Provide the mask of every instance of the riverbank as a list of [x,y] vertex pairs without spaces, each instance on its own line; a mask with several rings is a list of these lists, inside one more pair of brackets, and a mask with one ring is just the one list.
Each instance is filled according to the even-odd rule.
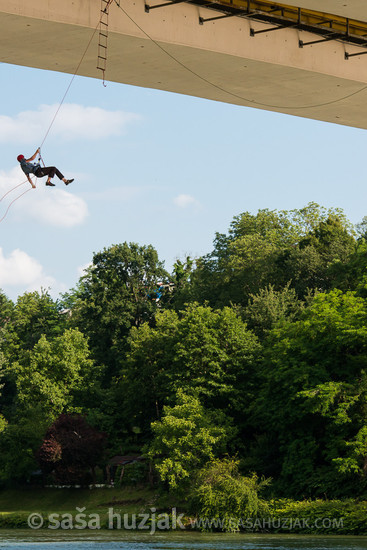
[[[123,487],[125,488],[93,488],[89,489],[79,488],[39,488],[5,489],[0,491],[0,528],[26,528],[28,525],[27,521],[30,514],[40,514],[44,519],[54,514],[71,514],[74,518],[82,509],[85,514],[97,514],[102,516],[112,508],[118,513],[127,514],[139,514],[154,506],[169,506],[168,498],[160,497],[150,488]],[[45,521],[45,526],[49,523]]]
[[[173,495],[159,493],[151,488],[126,487],[120,488],[93,488],[89,489],[75,488],[43,488],[9,489],[0,491],[0,528],[28,528],[36,530],[42,528],[67,530],[76,529],[104,529],[148,531],[152,532],[172,530],[181,531],[223,531],[223,518],[193,517]],[[337,535],[367,535],[367,502],[354,500],[335,500],[295,501],[288,499],[267,500],[267,508],[261,516],[242,519],[238,525],[240,531],[259,533],[316,534]],[[229,526],[227,517],[225,525]]]

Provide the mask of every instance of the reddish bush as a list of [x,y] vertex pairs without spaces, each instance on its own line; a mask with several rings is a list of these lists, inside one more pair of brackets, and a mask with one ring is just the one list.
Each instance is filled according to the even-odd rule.
[[41,468],[44,473],[52,473],[55,481],[59,483],[80,483],[87,482],[90,477],[94,478],[94,471],[95,467],[102,457],[104,448],[106,441],[106,435],[98,431],[87,423],[84,417],[80,415],[73,415],[61,414],[50,427],[47,432],[40,448],[37,453],[37,459]]

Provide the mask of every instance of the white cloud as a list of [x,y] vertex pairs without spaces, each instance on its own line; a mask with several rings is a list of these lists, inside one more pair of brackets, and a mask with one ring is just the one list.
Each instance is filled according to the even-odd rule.
[[27,181],[23,173],[19,171],[19,166],[7,172],[0,170],[0,203],[6,192],[9,196],[13,193],[12,189],[17,185],[21,188],[23,182]]
[[58,281],[45,273],[42,265],[36,260],[20,249],[14,249],[7,257],[0,246],[0,287],[11,300],[16,301],[18,296],[27,292],[46,290],[56,299],[60,293],[66,292],[67,288],[65,284]]
[[55,283],[55,280],[44,273],[42,265],[36,260],[24,252],[18,249],[13,250],[8,257],[5,257],[2,249],[0,246],[0,286],[26,286],[30,289],[39,288],[42,286],[45,288]]
[[[32,190],[27,180],[19,180],[19,167],[8,172],[0,171],[0,220],[5,214],[10,205],[9,212],[15,213],[23,219],[31,219],[47,225],[62,227],[72,227],[82,224],[85,220],[88,214],[88,210],[86,202],[81,198],[63,189],[51,188],[46,188],[39,180],[37,189]],[[29,191],[22,196],[25,191]]]
[[64,190],[54,188],[50,189],[44,187],[40,187],[35,190],[30,192],[25,198],[27,199],[23,204],[18,206],[18,209],[22,209],[23,214],[44,224],[61,227],[71,227],[82,224],[85,220],[88,214],[88,210],[87,205],[83,199]]
[[186,208],[192,206],[199,206],[200,203],[193,197],[190,195],[185,194],[181,194],[179,195],[173,199],[174,204],[179,207],[182,208]]
[[141,118],[138,114],[121,111],[110,111],[96,107],[91,107],[75,104],[63,104],[57,113],[59,105],[41,105],[36,111],[24,111],[13,117],[0,114],[0,142],[30,144],[43,140],[50,127],[50,135],[59,137],[67,140],[80,138],[92,140],[97,140],[113,136],[121,135],[125,130],[128,124]]

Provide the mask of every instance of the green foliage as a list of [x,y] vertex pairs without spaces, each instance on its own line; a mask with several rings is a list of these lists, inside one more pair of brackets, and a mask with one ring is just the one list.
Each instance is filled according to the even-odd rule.
[[87,342],[82,333],[75,329],[68,329],[60,336],[50,341],[43,335],[32,350],[25,356],[23,364],[14,363],[10,369],[14,377],[17,390],[16,404],[21,410],[33,410],[35,404],[47,420],[51,421],[63,411],[73,411],[78,410],[78,406],[73,400],[74,392],[82,390],[93,383],[93,377],[97,372],[89,355]]
[[232,303],[245,306],[251,294],[257,294],[261,289],[271,285],[278,291],[289,283],[300,298],[306,296],[309,289],[326,290],[334,285],[334,263],[347,261],[353,253],[356,243],[353,230],[340,209],[325,209],[312,202],[303,209],[287,211],[277,211],[261,210],[255,215],[246,212],[234,218],[227,235],[217,234],[214,243],[214,251],[198,260],[196,269],[192,276],[192,293],[198,301],[207,300],[213,307],[222,307]]
[[10,317],[11,322],[8,328],[13,340],[12,350],[20,349],[25,350],[30,350],[38,341],[42,335],[52,338],[61,335],[65,327],[65,319],[60,313],[60,309],[59,304],[52,299],[47,291],[42,290],[41,293],[35,292],[26,293],[18,298]]
[[107,366],[107,384],[110,377],[116,374],[117,368],[121,361],[121,355],[126,348],[126,340],[131,327],[139,327],[143,322],[152,320],[157,309],[157,303],[152,297],[158,286],[158,283],[167,279],[168,275],[158,258],[158,254],[152,246],[139,246],[134,243],[125,243],[118,245],[114,245],[94,255],[92,265],[87,269],[87,273],[82,279],[73,296],[68,296],[68,303],[72,305],[72,322],[88,335],[90,348],[97,363]]
[[[264,384],[255,408],[258,425],[262,424],[264,432],[273,434],[269,454],[273,457],[272,470],[266,468],[266,455],[263,464],[263,473],[277,477],[279,483],[288,493],[314,495],[326,494],[338,496],[366,491],[363,428],[367,420],[367,403],[365,367],[367,363],[367,303],[355,294],[333,291],[327,294],[317,294],[310,306],[303,311],[298,321],[285,323],[272,331],[266,343],[265,356],[262,372]],[[276,461],[271,446],[278,449]]]
[[19,297],[15,305],[0,296],[0,312],[3,322],[0,326],[1,349],[2,353],[0,359],[4,366],[4,386],[2,400],[0,407],[1,412],[7,417],[12,410],[16,392],[13,373],[13,364],[26,361],[30,351],[43,335],[51,339],[62,334],[66,326],[66,319],[60,314],[58,302],[53,300],[47,292],[42,289],[41,293],[35,292],[27,293]]
[[274,532],[289,533],[292,525],[292,532],[306,534],[349,535],[367,535],[367,529],[365,520],[367,503],[364,501],[358,501],[350,499],[342,500],[310,500],[296,501],[288,499],[276,499],[268,501],[269,509],[269,515],[273,520],[272,524]]
[[346,264],[354,253],[356,245],[355,239],[340,218],[330,215],[326,220],[320,221],[315,228],[299,241],[298,246],[285,251],[279,259],[279,263],[282,267],[283,275],[288,280],[292,281],[292,284],[300,297],[304,297],[309,289],[315,289],[322,291],[332,288],[336,284],[335,275],[338,266]]
[[34,455],[49,424],[62,412],[77,412],[82,410],[85,397],[94,385],[94,378],[98,376],[98,371],[89,357],[87,341],[81,333],[74,329],[68,329],[60,336],[50,341],[43,335],[32,350],[22,353],[20,362],[9,365],[6,372],[7,378],[12,381],[15,387],[15,395],[13,399],[12,408],[7,410],[7,424],[0,437],[0,479],[25,479],[36,466]]
[[7,423],[7,422],[3,415],[0,414],[0,434],[6,429]]
[[177,404],[173,407],[164,406],[164,413],[161,421],[157,421],[152,424],[153,439],[146,452],[147,457],[153,460],[161,481],[166,481],[171,489],[183,490],[189,485],[193,475],[207,461],[213,459],[215,452],[223,451],[230,427],[226,423],[224,415],[218,412],[214,413],[204,409],[197,397],[185,395],[180,389],[177,393]]
[[[236,514],[246,504],[239,499],[243,480],[231,459],[217,461],[225,452],[237,456],[243,470],[274,479],[270,489],[274,494],[301,497],[367,495],[367,274],[366,219],[359,225],[357,235],[340,209],[325,209],[312,202],[300,210],[244,212],[234,218],[226,234],[216,234],[212,252],[201,258],[176,261],[171,276],[165,271],[154,248],[131,243],[113,245],[94,254],[92,264],[73,291],[64,296],[63,302],[55,301],[44,291],[23,294],[14,304],[0,292],[0,481],[26,480],[35,467],[34,456],[46,429],[61,414],[83,413],[91,425],[109,435],[108,456],[142,452],[143,445],[154,460],[162,483],[176,490],[186,491],[199,471],[216,471],[221,482],[216,485],[201,478],[200,487],[214,498],[210,505],[232,506]],[[57,457],[57,448],[49,441],[51,456]],[[67,308],[69,315],[61,315],[61,306]]]
[[294,289],[288,283],[284,288],[278,291],[271,285],[262,289],[256,294],[250,294],[248,305],[243,310],[243,316],[249,325],[261,338],[279,322],[284,320],[293,321],[298,317],[305,304],[299,300]]
[[30,474],[37,469],[37,465],[34,454],[40,443],[46,426],[41,414],[36,414],[33,416],[21,416],[15,421],[8,423],[5,430],[0,434],[0,485],[6,485],[16,482],[26,482],[29,478]]
[[5,294],[1,291],[0,292],[0,326],[2,329],[11,321],[12,315],[14,309],[14,305],[12,301],[7,298]]
[[241,416],[251,398],[255,380],[254,366],[256,362],[256,355],[260,353],[260,347],[257,339],[231,308],[216,311],[194,303],[179,315],[173,311],[158,312],[154,328],[147,324],[131,331],[131,349],[127,356],[120,388],[121,395],[134,423],[146,431],[152,420],[160,418],[163,405],[172,404],[177,390],[182,389],[188,394],[194,392],[202,399],[205,406],[210,409],[226,409],[232,417]]
[[235,532],[240,530],[244,518],[251,518],[263,515],[267,510],[266,502],[260,499],[259,494],[262,488],[269,484],[270,480],[259,480],[256,474],[246,477],[240,475],[238,469],[239,461],[232,458],[210,460],[198,473],[196,481],[191,493],[192,505],[196,515],[200,517],[203,526],[207,525],[206,529],[215,524],[218,519],[221,523],[221,530],[228,532]]
[[365,238],[360,238],[358,241],[354,251],[346,262],[342,262],[334,263],[330,268],[335,282],[335,286],[343,291],[354,290],[362,297],[367,298],[367,244]]
[[174,263],[172,276],[171,277],[171,281],[173,285],[173,291],[172,296],[166,296],[166,301],[177,311],[181,310],[186,304],[192,301],[191,279],[194,268],[194,262],[188,255],[184,261],[178,260]]

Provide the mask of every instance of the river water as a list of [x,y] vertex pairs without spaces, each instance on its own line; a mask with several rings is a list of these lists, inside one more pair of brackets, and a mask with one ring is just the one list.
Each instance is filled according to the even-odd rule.
[[104,530],[100,531],[85,531],[81,532],[69,531],[50,532],[47,528],[37,531],[12,529],[14,530],[0,530],[0,549],[7,548],[14,550],[137,550],[310,550],[367,550],[367,537],[317,536],[237,534],[233,535],[223,534],[190,533],[156,533],[152,535],[140,533],[135,534],[131,533]]

